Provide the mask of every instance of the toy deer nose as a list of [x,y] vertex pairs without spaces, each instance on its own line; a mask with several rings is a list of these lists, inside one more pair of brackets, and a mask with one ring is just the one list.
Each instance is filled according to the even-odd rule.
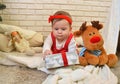
[[100,41],[100,37],[99,36],[95,36],[91,38],[90,41],[92,43],[96,43]]

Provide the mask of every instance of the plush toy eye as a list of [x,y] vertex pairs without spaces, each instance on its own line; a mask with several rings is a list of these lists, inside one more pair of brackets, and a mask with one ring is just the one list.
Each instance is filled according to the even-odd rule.
[[93,36],[95,33],[96,32],[93,32]]
[[90,36],[93,34],[89,33],[89,37]]

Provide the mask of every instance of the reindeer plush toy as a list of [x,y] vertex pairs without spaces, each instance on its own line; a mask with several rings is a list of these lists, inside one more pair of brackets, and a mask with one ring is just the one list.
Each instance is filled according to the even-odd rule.
[[79,30],[74,32],[74,36],[77,37],[81,36],[83,40],[84,48],[81,50],[79,55],[81,56],[79,58],[80,64],[84,66],[88,64],[95,65],[99,65],[99,66],[107,64],[110,67],[112,67],[117,63],[118,59],[116,55],[115,54],[111,54],[107,55],[105,50],[103,46],[104,42],[104,41],[100,33],[99,34],[99,30],[103,28],[103,25],[98,23],[100,22],[98,21],[91,21],[92,25],[90,25],[86,26],[86,23],[88,22],[84,22],[80,28]]

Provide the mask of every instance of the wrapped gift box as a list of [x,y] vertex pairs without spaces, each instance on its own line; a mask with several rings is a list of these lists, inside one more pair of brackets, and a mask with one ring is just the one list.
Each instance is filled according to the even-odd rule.
[[45,60],[46,68],[50,69],[51,68],[55,68],[65,66],[77,64],[79,64],[79,58],[77,53],[75,52],[64,52],[62,53],[54,54],[46,56]]

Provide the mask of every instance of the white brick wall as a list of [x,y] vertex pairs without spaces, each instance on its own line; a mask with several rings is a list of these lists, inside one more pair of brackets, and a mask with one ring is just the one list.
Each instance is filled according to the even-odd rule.
[[48,20],[49,15],[51,15],[57,11],[58,10],[63,10],[68,12],[72,15],[73,21],[73,31],[79,29],[80,25],[85,21],[91,22],[89,21],[94,20],[98,20],[103,23],[105,23],[111,3],[111,0],[0,0],[0,2],[5,4],[7,7],[6,9],[1,12],[0,12],[3,19],[3,21],[2,23],[14,25],[20,26],[21,28],[30,29],[37,31],[45,32],[47,32],[43,34],[46,36],[51,30],[50,25],[47,20]]

